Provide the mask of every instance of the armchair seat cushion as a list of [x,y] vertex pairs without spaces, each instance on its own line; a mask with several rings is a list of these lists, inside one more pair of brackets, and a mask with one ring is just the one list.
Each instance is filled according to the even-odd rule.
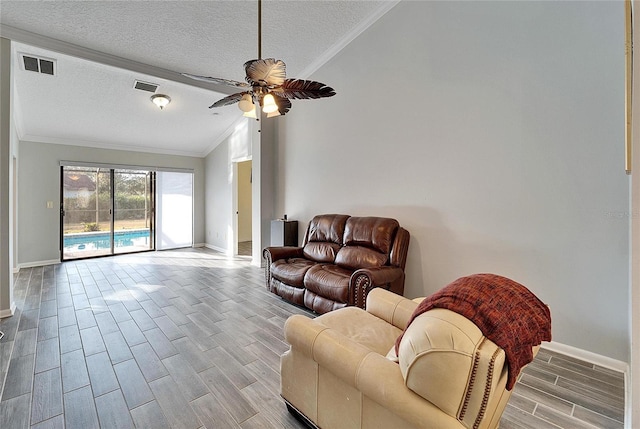
[[310,268],[305,275],[304,282],[306,289],[318,295],[340,303],[344,303],[348,302],[349,283],[352,271],[332,264],[324,264],[322,265],[316,265]]
[[291,258],[289,259],[281,259],[274,262],[271,266],[271,275],[276,279],[286,284],[300,288],[304,287],[304,278],[309,269],[316,265],[316,263],[310,260],[302,258]]
[[347,307],[338,312],[332,312],[326,313],[316,318],[316,322],[336,331],[353,341],[380,355],[385,355],[388,351],[388,344],[393,343],[402,330],[370,313],[354,307]]

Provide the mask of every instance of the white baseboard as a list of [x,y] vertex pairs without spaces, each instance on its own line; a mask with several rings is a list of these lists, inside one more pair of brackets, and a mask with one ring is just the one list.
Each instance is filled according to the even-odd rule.
[[0,319],[12,316],[15,314],[16,306],[15,302],[14,302],[10,305],[10,309],[0,310]]
[[60,264],[60,260],[47,260],[43,261],[37,261],[25,263],[18,264],[18,270],[25,268],[38,267],[43,266]]
[[201,248],[206,246],[206,244],[204,243],[197,243],[192,245],[193,248]]
[[625,362],[591,352],[571,346],[552,341],[543,343],[542,347],[552,351],[572,357],[610,369],[627,374],[629,371],[629,364]]
[[206,243],[205,242],[204,247],[222,253],[226,255],[229,255],[228,250],[217,246]]
[[20,267],[16,267],[14,268],[13,269],[13,274],[15,274],[19,273],[20,269]]

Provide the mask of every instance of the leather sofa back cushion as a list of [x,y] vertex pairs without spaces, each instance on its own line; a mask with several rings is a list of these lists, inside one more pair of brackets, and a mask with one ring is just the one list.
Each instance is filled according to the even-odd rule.
[[360,246],[345,246],[340,249],[337,254],[335,260],[336,265],[354,270],[362,268],[371,268],[383,266],[387,262],[388,258],[387,254],[384,254],[368,248]]
[[350,217],[346,222],[344,237],[344,245],[349,246],[362,246],[374,249],[386,255],[390,253],[394,238],[399,225],[395,219],[375,217]]
[[343,243],[343,239],[346,221],[349,217],[348,215],[329,214],[325,215],[318,215],[313,218],[309,224],[307,242],[332,242],[340,245]]
[[303,251],[304,255],[306,258],[316,262],[333,263],[335,259],[336,255],[340,248],[339,244],[328,242],[309,242],[304,246]]

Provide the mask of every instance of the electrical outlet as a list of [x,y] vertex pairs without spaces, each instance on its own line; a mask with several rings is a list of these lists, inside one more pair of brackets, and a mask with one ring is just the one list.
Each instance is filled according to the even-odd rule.
[[52,201],[47,201],[46,203],[46,207],[49,209],[53,209],[54,207],[54,202]]

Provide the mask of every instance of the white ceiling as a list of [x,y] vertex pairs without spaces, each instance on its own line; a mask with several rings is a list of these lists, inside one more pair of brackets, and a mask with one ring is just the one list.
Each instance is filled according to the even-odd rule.
[[[257,58],[257,2],[239,0],[215,1],[16,1],[0,0],[0,34],[13,40],[16,126],[21,140],[198,156],[204,156],[226,137],[237,121],[241,120],[241,111],[235,106],[207,109],[213,102],[234,92],[234,88],[193,81],[179,75],[183,72],[244,81],[244,61]],[[274,57],[286,61],[288,77],[306,78],[321,65],[392,7],[399,1],[264,0],[262,7],[262,58]],[[57,60],[56,77],[23,70],[19,58],[20,52]],[[168,94],[173,101],[162,111],[150,102],[150,93],[133,89],[135,79],[159,84],[158,93]],[[295,101],[287,116],[293,120],[296,104],[316,101]]]

